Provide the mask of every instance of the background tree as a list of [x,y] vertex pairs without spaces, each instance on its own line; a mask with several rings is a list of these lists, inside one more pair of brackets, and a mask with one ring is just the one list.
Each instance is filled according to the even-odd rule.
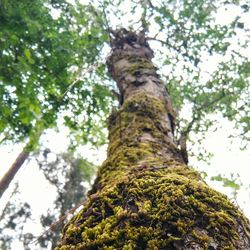
[[[61,227],[65,224],[65,220],[67,217],[61,221],[60,220],[61,217],[66,215],[70,211],[71,215],[74,210],[78,208],[83,202],[86,194],[86,189],[90,184],[95,171],[94,165],[87,161],[78,157],[76,160],[72,154],[67,153],[57,156],[55,160],[49,162],[47,158],[49,154],[51,154],[47,148],[43,153],[42,158],[40,154],[40,159],[38,159],[38,163],[41,169],[44,173],[47,179],[52,185],[56,187],[57,191],[57,197],[55,201],[55,209],[50,209],[47,215],[41,217],[41,222],[45,229],[46,228],[50,227],[53,223],[59,220],[61,224],[57,224],[47,235],[43,235],[39,240],[40,244],[44,247],[48,245],[49,241],[51,244],[51,249],[54,249],[59,242],[60,236],[60,231]],[[64,175],[62,179],[60,175]],[[53,172],[51,171],[53,168]]]
[[35,219],[30,205],[20,196],[20,192],[17,185],[9,201],[2,212],[0,220],[1,224],[0,231],[2,236],[0,237],[1,249],[13,249],[13,243],[17,240],[24,243],[23,244],[24,249],[34,249],[35,245],[30,245],[31,242],[35,242],[39,249],[54,249],[59,242],[61,228],[72,214],[74,210],[78,208],[82,203],[86,194],[86,190],[90,184],[92,178],[96,168],[89,162],[83,159],[76,158],[71,154],[67,153],[59,155],[56,155],[48,149],[43,148],[40,153],[35,155],[38,164],[46,179],[51,185],[50,189],[55,188],[56,190],[56,195],[54,203],[54,207],[49,209],[46,214],[41,215],[40,220],[43,230],[47,230],[54,222],[59,221],[47,233],[39,237],[33,233],[30,226],[31,220]]
[[[1,214],[0,219],[1,223],[0,230],[1,235],[0,238],[0,243],[1,249],[6,250],[11,249],[11,247],[12,241],[17,240],[21,240],[21,235],[23,231],[25,224],[29,219],[31,215],[30,207],[28,203],[20,201],[18,197],[18,184],[16,184],[13,192],[10,198],[11,198],[6,205]],[[18,231],[20,235],[12,235],[10,232],[17,231]]]

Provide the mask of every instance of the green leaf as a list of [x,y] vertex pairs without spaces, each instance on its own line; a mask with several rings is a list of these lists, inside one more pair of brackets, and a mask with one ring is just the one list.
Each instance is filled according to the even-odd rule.
[[27,60],[30,64],[34,64],[35,63],[33,59],[31,58],[31,54],[29,49],[24,49],[24,54]]

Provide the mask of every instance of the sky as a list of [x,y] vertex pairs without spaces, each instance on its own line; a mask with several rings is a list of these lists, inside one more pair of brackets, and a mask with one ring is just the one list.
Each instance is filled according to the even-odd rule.
[[[217,190],[228,195],[234,203],[239,205],[246,215],[250,218],[250,184],[249,175],[250,149],[244,151],[240,150],[241,142],[236,137],[233,141],[227,136],[234,131],[233,124],[215,113],[214,118],[220,124],[220,128],[216,131],[208,131],[202,145],[214,155],[210,160],[210,164],[197,161],[195,157],[190,158],[190,165],[201,171],[205,171],[208,176],[206,180],[208,184]],[[53,206],[53,202],[56,192],[48,183],[34,160],[30,159],[22,168],[15,178],[14,182],[19,182],[20,186],[21,197],[29,202],[33,211],[35,212],[35,217],[39,218],[39,215],[46,212],[48,208]],[[47,131],[46,135],[43,139],[43,143],[55,153],[66,152],[68,141],[67,137],[61,135],[68,133],[61,127],[61,133],[57,133],[51,130]],[[16,157],[21,152],[23,145],[16,145],[0,146],[0,179],[6,171],[11,165]],[[221,174],[229,179],[232,175],[238,177],[238,181],[241,187],[237,195],[237,201],[233,200],[232,189],[228,187],[223,187],[223,182],[211,181],[209,177]],[[84,146],[78,149],[79,153],[99,166],[105,160],[106,154],[105,155],[106,145],[97,151]],[[238,12],[230,8],[226,10],[220,9],[218,16],[218,21],[225,24],[231,20]],[[14,183],[12,183],[9,188],[0,201],[0,211],[3,209],[11,194],[14,188]],[[31,231],[38,235],[42,232],[37,218],[27,226],[27,230],[33,229]],[[189,145],[193,152],[198,152],[199,148],[198,142],[194,145]],[[212,70],[216,64],[210,62],[205,66]],[[13,249],[20,249],[21,243],[16,242]],[[182,113],[187,113],[185,109]],[[248,55],[250,59],[250,50]],[[249,16],[243,18],[250,18]]]

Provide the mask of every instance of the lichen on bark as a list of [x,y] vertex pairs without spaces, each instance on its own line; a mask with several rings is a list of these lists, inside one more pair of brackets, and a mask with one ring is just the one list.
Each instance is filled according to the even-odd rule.
[[109,145],[107,159],[100,168],[87,202],[82,210],[65,226],[61,243],[57,249],[124,249],[155,249],[250,249],[250,229],[249,222],[235,205],[231,203],[226,196],[212,189],[203,181],[198,172],[188,167],[185,163],[173,137],[174,123],[175,114],[164,85],[160,79],[151,61],[153,54],[145,39],[140,40],[138,36],[133,32],[121,30],[117,35],[117,40],[114,44],[113,52],[108,62],[110,73],[117,82],[123,101],[121,108],[109,116]]

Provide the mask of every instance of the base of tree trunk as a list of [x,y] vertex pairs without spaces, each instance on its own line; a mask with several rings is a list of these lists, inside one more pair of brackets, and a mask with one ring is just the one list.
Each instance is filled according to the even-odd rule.
[[124,177],[114,185],[110,185],[97,194],[93,194],[85,207],[65,228],[62,245],[56,249],[157,249],[250,249],[249,230],[248,222],[235,206],[231,204],[225,196],[211,189],[203,182],[198,180],[197,173],[182,166],[172,168],[166,167],[140,166],[134,168]]

